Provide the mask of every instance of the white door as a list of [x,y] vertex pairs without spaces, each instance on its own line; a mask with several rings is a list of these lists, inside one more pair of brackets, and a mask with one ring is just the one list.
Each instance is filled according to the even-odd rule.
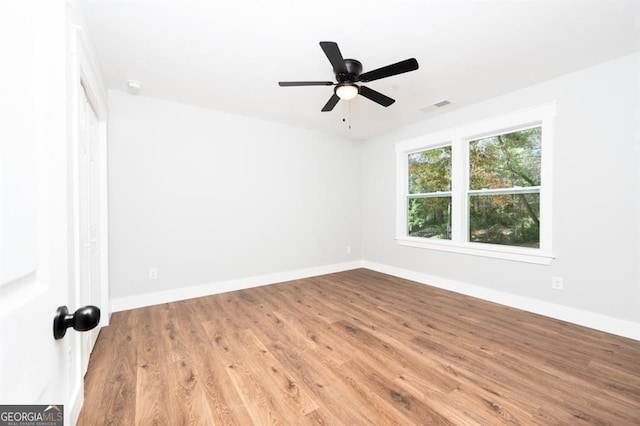
[[53,336],[53,317],[58,306],[67,305],[74,310],[69,301],[73,292],[71,251],[72,237],[70,203],[66,84],[66,6],[63,0],[0,1],[0,54],[3,59],[0,75],[0,229],[0,404],[66,404],[69,400],[70,353],[72,349],[70,339],[55,340]]
[[[86,95],[82,85],[79,90],[78,145],[78,193],[79,257],[80,305],[101,306],[100,257],[100,182],[100,169],[99,130],[98,119],[94,110]],[[96,341],[100,328],[96,328],[82,335],[82,371],[86,372],[90,354]]]

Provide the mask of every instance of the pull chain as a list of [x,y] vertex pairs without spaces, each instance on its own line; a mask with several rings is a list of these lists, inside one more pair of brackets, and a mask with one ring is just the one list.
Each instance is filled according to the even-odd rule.
[[[346,123],[348,127],[348,129],[351,129],[351,101],[349,100],[350,101],[343,102],[343,117],[342,121]],[[347,107],[346,103],[347,104],[349,105]],[[346,114],[346,119],[345,117]]]

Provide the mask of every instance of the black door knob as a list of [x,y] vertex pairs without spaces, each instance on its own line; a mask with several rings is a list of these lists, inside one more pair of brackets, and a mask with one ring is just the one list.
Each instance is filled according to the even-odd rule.
[[77,331],[87,331],[96,327],[100,320],[100,308],[90,305],[78,309],[73,314],[69,314],[67,306],[62,306],[58,307],[53,323],[53,333],[55,339],[60,339],[64,337],[66,333],[66,329],[70,327]]

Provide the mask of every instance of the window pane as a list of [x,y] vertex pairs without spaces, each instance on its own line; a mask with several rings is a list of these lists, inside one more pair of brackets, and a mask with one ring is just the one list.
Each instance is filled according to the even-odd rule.
[[430,193],[440,191],[451,191],[451,146],[447,146],[409,154],[408,157],[408,184],[409,194]]
[[408,200],[408,236],[438,239],[451,239],[451,196],[447,197],[413,198]]
[[473,141],[469,143],[470,190],[509,188],[517,186],[523,187],[540,186],[541,149],[540,151],[541,128],[537,127]]
[[470,241],[475,242],[507,245],[539,248],[539,233],[540,193],[530,193],[528,194],[486,195],[471,195],[469,199],[470,221]]

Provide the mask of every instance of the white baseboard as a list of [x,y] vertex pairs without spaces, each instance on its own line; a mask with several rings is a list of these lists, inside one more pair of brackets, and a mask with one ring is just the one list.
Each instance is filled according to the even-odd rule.
[[520,296],[498,291],[475,285],[382,264],[366,261],[362,261],[362,267],[401,278],[485,300],[575,324],[640,341],[640,323],[619,319],[604,315]]
[[256,287],[305,278],[355,269],[363,267],[361,261],[349,262],[329,265],[258,276],[193,286],[157,292],[112,299],[111,304],[111,312],[115,312],[172,302],[205,296]]
[[77,423],[79,416],[84,400],[84,387],[83,383],[80,383],[75,386],[70,399],[68,405],[65,405],[65,411],[64,415],[65,419],[65,424],[67,424],[74,425]]
[[272,284],[360,268],[365,268],[428,285],[549,317],[640,341],[640,324],[604,315],[498,291],[471,284],[369,261],[349,262],[258,276],[200,285],[146,294],[113,299],[111,303],[111,312],[115,312],[177,301]]

